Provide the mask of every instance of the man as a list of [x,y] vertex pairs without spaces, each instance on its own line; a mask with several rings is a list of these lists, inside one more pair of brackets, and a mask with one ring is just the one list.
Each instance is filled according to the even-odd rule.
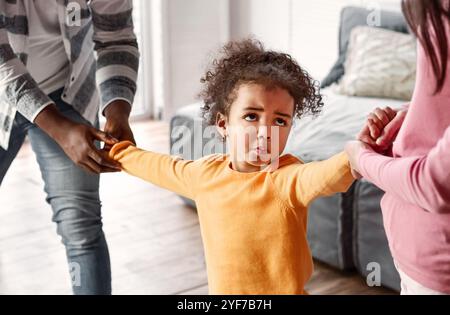
[[[132,23],[132,0],[0,0],[0,183],[20,148],[27,133],[37,158],[45,185],[47,200],[52,208],[54,222],[65,246],[75,294],[111,294],[110,260],[106,241],[102,230],[101,207],[99,196],[99,173],[118,171],[118,165],[103,155],[97,141],[105,142],[106,148],[119,140],[134,140],[128,121],[135,92],[139,58],[139,53]],[[107,118],[104,132],[98,130],[98,110]]]

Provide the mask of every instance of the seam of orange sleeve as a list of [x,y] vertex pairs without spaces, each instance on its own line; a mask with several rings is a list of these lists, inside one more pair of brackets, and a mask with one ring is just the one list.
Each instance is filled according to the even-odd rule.
[[[270,182],[273,188],[276,193],[275,195],[280,203],[286,208],[286,209],[295,211],[296,209],[296,207],[289,204],[289,200],[284,200],[284,198],[282,198],[282,195],[278,188],[275,184],[272,175],[273,177],[272,173],[267,174],[269,175]],[[302,203],[303,205],[303,202]]]
[[[339,177],[343,175],[341,174],[346,171],[350,172],[349,162],[347,156],[347,163],[342,165],[335,173],[331,178],[330,181],[331,182],[335,180]],[[311,194],[313,195],[317,195],[316,194],[322,191],[327,187],[330,185],[324,184],[326,185],[322,185],[319,189],[313,190],[315,191]],[[334,156],[342,155],[342,154],[346,155],[345,152],[342,152],[337,154]],[[312,199],[308,201],[307,205],[308,205],[315,199]],[[352,183],[354,182],[354,179],[352,175],[353,180]]]

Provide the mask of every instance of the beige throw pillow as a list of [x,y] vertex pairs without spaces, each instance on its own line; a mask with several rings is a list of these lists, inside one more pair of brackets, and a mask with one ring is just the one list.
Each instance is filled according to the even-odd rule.
[[410,100],[414,89],[416,72],[416,40],[414,36],[384,29],[365,26],[357,27],[352,30],[349,45],[345,66],[345,73],[341,80],[337,85],[336,92],[346,95],[387,98],[405,100]]

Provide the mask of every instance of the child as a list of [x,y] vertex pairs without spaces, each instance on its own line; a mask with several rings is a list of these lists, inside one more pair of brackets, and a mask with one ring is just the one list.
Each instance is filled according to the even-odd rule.
[[126,172],[196,201],[204,246],[210,294],[306,294],[304,287],[312,273],[313,263],[306,236],[307,206],[317,197],[347,191],[354,179],[345,152],[340,153],[324,161],[306,164],[290,154],[281,155],[285,147],[294,117],[319,113],[323,104],[314,82],[304,70],[287,54],[264,50],[263,45],[253,39],[239,42],[232,42],[225,46],[221,58],[215,60],[203,79],[204,118],[211,124],[215,124],[229,148],[229,154],[213,154],[194,161],[181,160],[169,155],[155,153],[138,149],[130,142],[117,143],[110,151],[110,157],[120,162]]

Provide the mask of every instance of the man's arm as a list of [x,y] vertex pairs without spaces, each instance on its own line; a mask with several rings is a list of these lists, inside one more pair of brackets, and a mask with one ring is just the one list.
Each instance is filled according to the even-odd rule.
[[107,158],[103,157],[93,144],[94,140],[103,141],[112,145],[117,142],[106,134],[91,127],[75,123],[68,119],[59,112],[53,102],[39,87],[28,72],[25,66],[15,55],[9,43],[8,36],[6,31],[0,24],[0,95],[1,99],[0,106],[13,106],[26,118],[37,125],[60,145],[65,152],[76,164],[90,172],[98,173],[106,171],[113,171],[120,170],[117,164]]
[[[136,38],[133,28],[132,12],[133,8],[131,0],[93,0],[90,4],[93,20],[95,49],[97,53],[97,70],[96,77],[101,97],[101,110],[107,119],[104,131],[121,140],[127,140],[136,143],[128,121],[136,89],[136,85],[139,63],[139,52]],[[110,145],[104,147],[110,150]]]
[[139,53],[137,41],[133,28],[132,11],[133,9],[132,0],[92,0],[90,3],[94,30],[94,34],[93,38],[97,55],[97,69],[96,78],[99,88],[101,96],[101,109],[104,114],[106,108],[112,103],[117,100],[121,100],[132,106],[136,89],[136,85],[140,54]]
[[17,58],[10,45],[8,38],[7,31],[0,24],[0,90],[1,102],[0,106],[4,106],[11,105],[15,107],[17,111],[33,123],[36,117],[44,108],[53,103],[47,95],[39,89],[38,85],[31,76],[22,62]]

